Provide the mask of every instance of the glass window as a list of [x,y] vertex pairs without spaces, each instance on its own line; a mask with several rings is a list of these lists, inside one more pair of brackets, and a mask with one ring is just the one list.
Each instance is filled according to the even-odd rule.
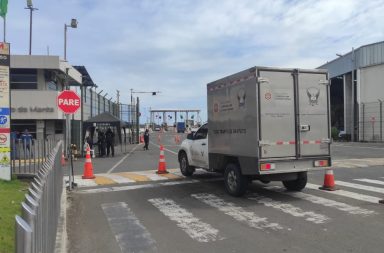
[[194,139],[206,139],[208,132],[207,124],[204,125],[200,128],[199,129],[195,134]]
[[37,89],[37,70],[35,69],[11,69],[10,72],[10,85],[11,89]]

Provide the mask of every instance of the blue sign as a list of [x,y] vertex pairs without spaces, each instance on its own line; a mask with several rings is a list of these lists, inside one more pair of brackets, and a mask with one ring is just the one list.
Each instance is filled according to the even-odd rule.
[[6,108],[2,107],[4,108],[0,108],[0,115],[10,115],[10,108]]
[[8,121],[6,116],[2,115],[0,115],[0,125],[3,125],[7,123],[7,121]]

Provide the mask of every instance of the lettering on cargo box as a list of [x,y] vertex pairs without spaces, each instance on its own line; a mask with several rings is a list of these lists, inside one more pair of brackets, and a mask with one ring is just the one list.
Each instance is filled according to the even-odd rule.
[[218,130],[213,130],[213,133],[216,134],[246,134],[246,129],[216,129]]

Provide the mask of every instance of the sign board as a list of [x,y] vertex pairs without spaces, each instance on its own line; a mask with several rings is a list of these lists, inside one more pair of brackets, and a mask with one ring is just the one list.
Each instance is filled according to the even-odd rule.
[[11,156],[10,126],[10,111],[10,89],[9,85],[10,69],[10,44],[8,43],[0,42],[0,179],[9,180],[11,179],[11,164],[10,160]]
[[74,114],[81,106],[81,102],[80,98],[77,93],[71,90],[65,90],[60,93],[57,97],[57,104],[58,108],[66,114]]

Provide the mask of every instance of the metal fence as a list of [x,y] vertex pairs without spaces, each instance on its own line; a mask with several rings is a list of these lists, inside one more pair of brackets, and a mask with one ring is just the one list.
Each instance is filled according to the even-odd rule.
[[54,252],[57,228],[60,212],[60,204],[63,187],[63,170],[61,164],[61,157],[63,145],[61,140],[51,151],[43,163],[36,176],[31,184],[25,199],[22,203],[22,216],[16,216],[16,253],[50,253]]
[[361,117],[359,123],[359,141],[379,142],[383,142],[383,104],[382,100],[377,102],[365,103],[361,103],[360,107]]
[[12,174],[15,175],[26,176],[30,175],[33,176],[37,173],[39,168],[41,168],[42,164],[46,161],[50,151],[54,148],[58,141],[53,139],[39,140],[34,139],[29,143],[20,139],[13,139],[11,143],[11,160]]

